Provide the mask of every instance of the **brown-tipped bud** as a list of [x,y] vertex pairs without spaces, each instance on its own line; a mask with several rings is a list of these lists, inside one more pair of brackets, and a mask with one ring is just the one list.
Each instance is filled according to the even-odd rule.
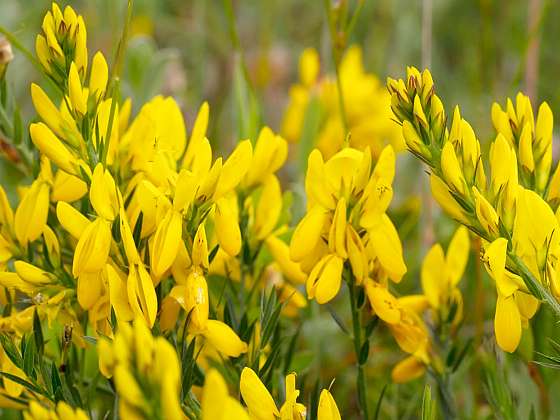
[[8,64],[12,61],[14,57],[12,51],[11,45],[5,37],[0,37],[0,81],[4,77]]

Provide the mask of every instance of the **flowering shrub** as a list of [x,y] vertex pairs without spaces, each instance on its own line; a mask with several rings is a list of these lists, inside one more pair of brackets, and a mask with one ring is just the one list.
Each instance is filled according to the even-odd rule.
[[[111,66],[102,51],[89,52],[85,20],[71,7],[51,4],[35,42],[36,63],[44,77],[29,88],[36,115],[25,129],[18,109],[2,99],[2,116],[13,113],[13,121],[0,119],[7,157],[27,175],[14,200],[5,181],[0,189],[0,413],[22,412],[25,419],[131,418],[136,419],[303,419],[380,418],[388,381],[412,392],[413,409],[402,418],[418,416],[427,419],[461,417],[461,408],[477,405],[456,397],[457,376],[467,369],[485,372],[473,386],[487,402],[496,418],[516,418],[516,403],[503,379],[502,350],[533,361],[531,322],[546,310],[560,316],[559,234],[560,165],[552,170],[553,111],[543,102],[535,116],[529,98],[521,93],[504,107],[494,103],[490,114],[496,133],[486,157],[472,126],[463,118],[457,106],[449,119],[428,70],[408,68],[405,80],[388,79],[386,88],[363,68],[360,47],[332,48],[336,75],[321,74],[318,52],[307,48],[300,57],[300,82],[292,87],[280,135],[267,126],[259,127],[258,136],[236,142],[230,153],[220,156],[209,139],[210,105],[202,103],[190,131],[175,99],[159,95],[140,105],[121,97],[120,76],[132,7]],[[427,166],[432,196],[456,224],[449,242],[430,244],[417,267],[407,252],[404,223],[394,202],[397,158],[405,158],[407,150]],[[493,330],[472,332],[466,305],[467,273],[472,266],[481,278],[483,264],[496,287]],[[296,204],[299,179],[286,180],[285,170],[295,153],[306,160],[300,216]],[[337,18],[329,8],[330,35],[350,30],[354,17]],[[548,410],[546,384],[534,364],[529,364],[532,377],[539,389],[543,414]],[[0,99],[9,96],[5,69],[12,56],[8,42],[0,67]],[[541,355],[547,367],[560,367],[560,346],[552,339],[553,352]],[[320,340],[324,320],[339,327],[327,349]]]

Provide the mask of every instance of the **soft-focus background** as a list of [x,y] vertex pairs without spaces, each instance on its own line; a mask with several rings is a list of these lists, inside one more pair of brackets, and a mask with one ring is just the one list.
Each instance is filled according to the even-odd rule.
[[[291,85],[298,82],[298,59],[304,48],[313,47],[320,53],[322,74],[333,73],[328,29],[322,0],[238,0],[233,2],[239,45],[234,40],[224,2],[217,0],[136,0],[123,77],[123,94],[132,98],[133,112],[137,112],[142,103],[159,93],[174,96],[182,108],[189,128],[202,101],[210,103],[209,139],[219,152],[229,152],[239,136],[241,120],[240,91],[245,88],[241,60],[242,54],[257,101],[261,123],[279,132]],[[560,108],[560,97],[558,41],[560,37],[560,7],[547,0],[512,1],[506,0],[364,0],[363,8],[348,44],[362,47],[364,67],[384,82],[387,76],[403,77],[406,65],[430,66],[440,96],[450,113],[454,104],[460,104],[462,114],[473,126],[484,146],[493,135],[489,108],[495,100],[501,103],[521,90],[529,94],[535,104],[547,100],[556,116]],[[407,293],[419,290],[418,270],[421,260],[435,239],[446,244],[455,227],[451,221],[439,216],[439,210],[429,199],[422,168],[406,154],[400,154],[398,162],[393,215],[405,245],[405,258],[410,270],[400,286],[400,292]],[[465,304],[465,335],[473,338],[480,357],[468,359],[454,383],[458,403],[466,417],[478,418],[485,416],[481,362],[486,354],[493,358],[492,320],[495,292],[473,248],[469,268],[462,282]],[[336,376],[337,395],[348,394],[347,402],[339,397],[342,409],[350,405],[354,371],[350,368],[351,346],[325,309],[312,305],[296,361],[299,373],[320,375],[326,384]],[[60,5],[70,3],[86,19],[90,52],[101,49],[109,59],[113,56],[120,34],[126,6],[126,0],[61,0]],[[544,378],[550,393],[540,391],[535,373],[519,356],[508,356],[506,360],[498,360],[498,371],[504,363],[509,365],[507,383],[520,403],[520,418],[528,418],[532,402],[548,397],[552,415],[560,415],[558,398],[552,398],[560,383],[554,371],[541,371],[537,376]],[[51,5],[49,0],[0,0],[0,24],[14,33],[23,45],[33,51],[35,37],[45,10]],[[379,395],[383,387],[390,382],[390,367],[402,357],[389,334],[379,329],[368,368],[371,395]],[[407,418],[417,412],[424,383],[422,379],[407,385],[388,385],[381,410],[382,418]],[[24,56],[14,48],[15,58],[8,69],[8,80],[23,110],[24,122],[33,118],[28,84],[40,77]],[[294,158],[283,174],[283,186],[294,190],[294,221],[300,217],[303,208],[302,165]],[[534,333],[535,347],[546,351],[548,314],[542,310],[534,324],[541,326]],[[3,158],[0,162],[0,182],[10,190],[19,181],[19,174]],[[346,301],[333,304],[346,316]],[[291,153],[297,154],[297,145],[293,145]]]

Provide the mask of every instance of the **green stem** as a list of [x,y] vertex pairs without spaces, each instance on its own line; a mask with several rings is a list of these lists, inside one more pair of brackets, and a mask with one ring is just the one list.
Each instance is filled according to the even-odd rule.
[[336,22],[332,10],[330,0],[324,0],[324,5],[327,16],[331,45],[331,55],[335,72],[340,114],[344,130],[345,138],[345,146],[349,146],[349,128],[342,87],[339,69],[342,54],[345,48],[345,42],[347,35],[346,31],[341,34],[342,38],[342,42],[339,43],[339,35],[336,26]]
[[517,272],[520,274],[529,290],[536,298],[546,301],[559,320],[560,318],[560,304],[558,301],[544,285],[536,278],[534,276],[522,260],[512,252],[507,255],[515,267]]
[[367,400],[367,390],[364,366],[361,362],[362,336],[362,329],[359,308],[357,307],[355,282],[353,276],[352,276],[350,281],[348,281],[349,292],[352,316],[353,334],[354,349],[355,353],[358,372],[357,380],[357,384],[359,405],[363,415],[363,418],[367,420],[369,418],[368,413]]
[[450,376],[446,374],[442,375],[436,375],[436,379],[438,387],[438,392],[439,396],[438,400],[443,418],[447,420],[455,419],[457,417],[455,405],[451,391]]

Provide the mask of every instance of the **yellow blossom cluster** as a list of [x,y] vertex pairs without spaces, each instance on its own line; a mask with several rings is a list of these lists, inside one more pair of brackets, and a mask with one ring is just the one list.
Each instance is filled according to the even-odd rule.
[[[350,146],[363,151],[368,146],[372,154],[377,157],[385,145],[390,144],[398,152],[405,148],[397,126],[391,121],[390,96],[380,80],[373,74],[366,72],[362,62],[362,52],[359,46],[351,46],[342,59],[339,67],[340,83],[343,94],[342,101],[350,135]],[[300,142],[306,121],[314,111],[318,113],[320,122],[313,143],[323,154],[326,159],[334,155],[343,145],[346,135],[340,107],[339,92],[336,79],[320,75],[321,68],[318,52],[313,49],[307,49],[302,52],[299,62],[299,83],[292,86],[289,93],[290,99],[283,118],[282,133],[291,142]]]

